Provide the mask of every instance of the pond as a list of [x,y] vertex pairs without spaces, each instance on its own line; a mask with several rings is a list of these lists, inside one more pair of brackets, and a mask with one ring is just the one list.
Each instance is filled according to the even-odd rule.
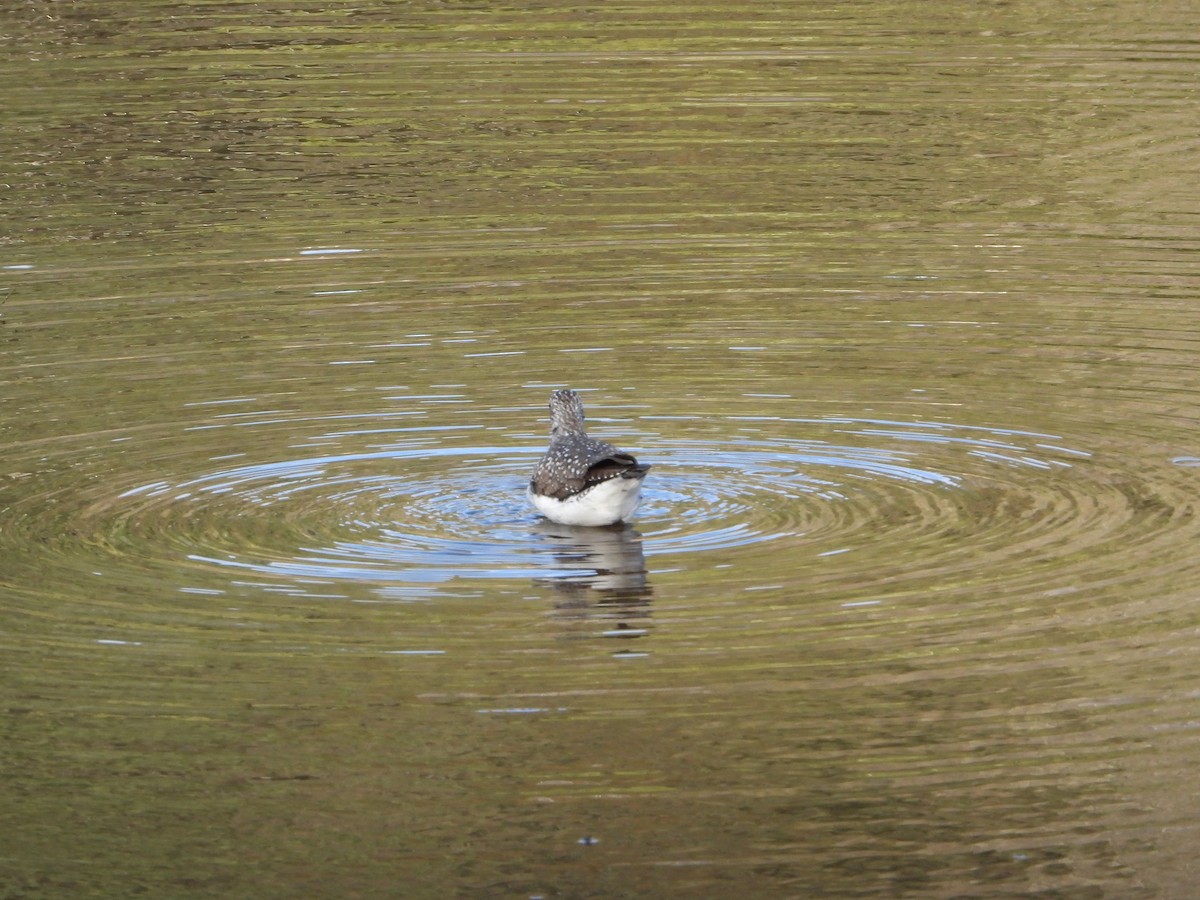
[[[6,785],[2,896],[439,897],[1186,897],[1194,889],[1200,816],[1180,777],[1199,765],[1200,197],[1194,171],[1197,47],[1190,5],[690,3],[121,3],[24,3],[0,12],[5,141],[0,146],[0,579]],[[637,517],[610,529],[556,527],[526,505],[524,487],[547,441],[549,393],[569,385],[585,398],[590,432],[652,464]]]

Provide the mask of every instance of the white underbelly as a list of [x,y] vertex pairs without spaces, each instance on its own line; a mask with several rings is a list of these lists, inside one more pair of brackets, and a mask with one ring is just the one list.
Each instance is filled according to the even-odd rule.
[[631,516],[640,503],[641,479],[616,477],[595,486],[590,490],[563,500],[534,494],[531,488],[527,490],[527,496],[531,504],[544,516],[554,522],[565,525],[602,526],[622,521]]

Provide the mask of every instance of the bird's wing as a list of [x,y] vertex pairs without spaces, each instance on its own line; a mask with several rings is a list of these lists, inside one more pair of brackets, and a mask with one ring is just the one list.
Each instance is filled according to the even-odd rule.
[[554,443],[535,469],[532,479],[533,488],[537,493],[563,500],[639,466],[634,457],[603,441],[580,435],[574,435]]

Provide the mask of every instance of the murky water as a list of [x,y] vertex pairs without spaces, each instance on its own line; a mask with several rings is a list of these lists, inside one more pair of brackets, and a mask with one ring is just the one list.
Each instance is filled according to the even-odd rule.
[[[1194,173],[1197,46],[1188,5],[640,5],[28,3],[2,11],[4,233],[0,234],[0,630],[4,643],[3,896],[1192,897],[1198,812],[1188,774],[1200,764],[1198,499],[1200,483],[1200,198]],[[585,393],[592,430],[653,464],[639,518],[627,529],[568,529],[537,519],[521,494],[545,439],[547,395],[565,384]]]

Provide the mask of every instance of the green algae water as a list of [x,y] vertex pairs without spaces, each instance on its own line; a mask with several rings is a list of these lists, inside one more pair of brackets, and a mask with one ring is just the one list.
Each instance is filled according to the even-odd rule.
[[[1189,897],[1198,818],[1185,774],[1200,764],[1196,692],[1200,442],[1200,198],[1192,172],[1197,48],[1189,6],[794,4],[155,3],[24,3],[0,12],[0,185],[0,680],[4,779],[0,887],[2,897]],[[547,395],[565,385],[584,392],[591,431],[653,464],[637,519],[622,529],[567,529],[539,520],[522,495],[545,438]]]

